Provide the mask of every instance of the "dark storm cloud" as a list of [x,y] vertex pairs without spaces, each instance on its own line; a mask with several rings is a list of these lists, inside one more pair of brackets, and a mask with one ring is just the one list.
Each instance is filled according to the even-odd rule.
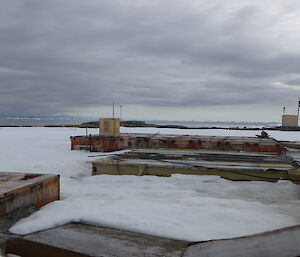
[[88,0],[84,1],[74,0],[54,1],[38,0],[2,0],[0,6],[0,115],[47,115],[70,112],[75,108],[109,105],[113,99],[123,104],[166,106],[200,106],[259,103],[275,103],[293,98],[299,87],[287,90],[284,84],[291,84],[300,77],[299,32],[299,4],[297,0],[292,0],[287,3],[280,1],[272,1],[272,6],[268,5],[269,1],[223,1],[219,0],[179,1],[175,0],[149,1]]

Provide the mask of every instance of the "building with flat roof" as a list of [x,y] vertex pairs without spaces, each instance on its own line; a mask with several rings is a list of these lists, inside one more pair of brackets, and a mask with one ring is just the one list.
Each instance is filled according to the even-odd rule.
[[297,127],[298,125],[298,115],[288,115],[284,114],[283,116],[282,114],[282,126],[285,127]]

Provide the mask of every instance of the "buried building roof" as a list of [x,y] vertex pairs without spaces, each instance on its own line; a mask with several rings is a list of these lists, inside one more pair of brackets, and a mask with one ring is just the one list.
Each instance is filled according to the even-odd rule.
[[34,207],[39,208],[44,205],[48,203],[59,199],[60,191],[59,182],[59,175],[31,174],[22,173],[0,172],[0,218],[11,212],[23,207],[36,206]]
[[208,175],[216,175],[227,179],[243,181],[244,180],[251,180],[276,182],[280,179],[290,180],[296,183],[300,183],[300,171],[298,168],[298,164],[284,154],[272,154],[244,153],[220,151],[204,151],[162,150],[150,149],[148,150],[136,150],[120,155],[98,160],[93,162],[93,175],[107,174],[116,175],[148,175],[169,176],[173,174]]
[[11,239],[6,242],[5,253],[10,254],[16,254],[23,257],[56,257],[60,256],[69,257],[132,257],[198,257],[200,256],[207,257],[211,256],[216,257],[235,257],[239,256],[248,257],[270,256],[274,257],[297,256],[300,254],[300,226],[296,226],[254,235],[236,238],[221,240],[214,240],[190,243],[183,241],[147,235],[115,229],[73,223],[67,225],[25,236],[19,239]]

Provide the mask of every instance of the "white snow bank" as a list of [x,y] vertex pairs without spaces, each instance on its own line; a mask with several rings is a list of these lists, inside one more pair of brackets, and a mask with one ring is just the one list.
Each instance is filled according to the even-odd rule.
[[[72,221],[79,221],[163,236],[194,241],[245,235],[283,227],[300,223],[299,187],[289,182],[270,183],[260,182],[233,182],[214,177],[181,176],[177,175],[170,178],[118,176],[99,176],[91,177],[91,161],[100,157],[91,158],[87,156],[98,154],[81,151],[71,151],[69,137],[73,135],[85,135],[85,129],[63,128],[0,128],[0,171],[46,173],[61,174],[61,192],[62,200],[49,204],[28,218],[21,221],[11,228],[11,232],[24,234],[60,225]],[[122,128],[123,132],[140,132],[168,134],[180,133],[185,134],[197,134],[230,135],[251,136],[250,132],[259,135],[259,131],[194,130],[155,129],[147,128]],[[300,132],[281,132],[275,131],[269,133],[279,139],[300,140]],[[98,133],[98,129],[92,130],[88,133]]]
[[[70,151],[70,136],[85,134],[85,129],[73,128],[48,128],[36,127],[22,128],[14,127],[12,128],[0,128],[0,140],[1,144],[0,153],[0,171],[11,172],[43,173],[46,174],[60,174],[61,178],[62,192],[64,192],[64,187],[70,180],[91,175],[91,161],[100,157],[90,158],[87,156],[100,154],[83,151]],[[95,134],[95,130],[90,132]],[[105,153],[101,153],[101,155],[105,155]]]
[[23,172],[45,173],[56,174],[60,174],[64,177],[76,177],[85,175],[89,168],[86,161],[91,159],[87,157],[90,153],[82,151],[70,151],[70,141],[69,137],[75,134],[85,134],[85,129],[63,128],[41,128],[0,128],[0,138],[1,142],[0,157],[0,171]]
[[68,185],[66,188],[70,196],[64,200],[51,203],[29,217],[20,221],[11,228],[10,232],[18,234],[26,234],[68,223],[73,221],[96,225],[106,226],[171,238],[194,241],[233,237],[262,232],[300,223],[300,212],[299,187],[288,182],[280,182],[275,184],[263,182],[233,182],[210,176],[192,176],[176,175],[169,178],[125,176],[113,176],[104,175],[86,178]]

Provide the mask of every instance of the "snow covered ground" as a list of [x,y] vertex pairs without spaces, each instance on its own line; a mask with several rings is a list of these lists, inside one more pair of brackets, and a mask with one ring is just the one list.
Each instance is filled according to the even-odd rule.
[[[176,175],[169,178],[124,176],[109,176],[105,175],[91,177],[91,161],[98,158],[90,158],[88,152],[70,151],[70,145],[69,136],[74,135],[85,134],[85,129],[63,128],[0,128],[1,153],[0,158],[0,171],[27,172],[61,174],[61,181],[62,199],[47,205],[29,217],[20,221],[9,230],[14,233],[21,234],[30,233],[75,221],[118,228],[172,238],[194,241],[233,237],[251,234],[297,224],[300,224],[300,187],[287,181],[275,183],[259,182],[233,182],[210,176],[190,176]],[[146,128],[122,128],[122,132],[142,132],[168,134],[180,134],[227,135],[252,136],[260,131],[192,130],[162,129]],[[280,140],[300,140],[300,132],[285,132],[271,131],[271,135]],[[89,133],[97,133],[97,130],[90,130]]]

